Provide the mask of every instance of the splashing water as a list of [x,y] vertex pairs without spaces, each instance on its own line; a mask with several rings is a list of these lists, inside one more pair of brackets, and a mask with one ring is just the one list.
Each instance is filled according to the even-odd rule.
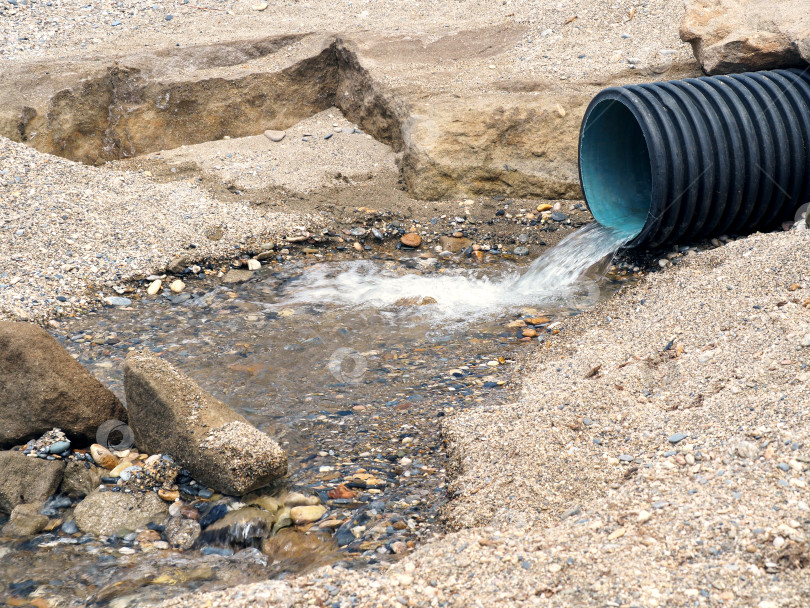
[[[433,298],[436,302],[428,306],[413,307],[412,312],[433,317],[436,321],[465,320],[498,313],[510,308],[521,306],[563,307],[572,305],[589,306],[600,300],[598,283],[614,253],[633,237],[595,223],[588,225],[573,233],[533,262],[524,274],[512,270],[491,278],[479,270],[452,270],[421,274],[402,274],[398,269],[367,261],[349,262],[337,265],[321,265],[309,269],[288,287],[281,304],[326,304],[342,306],[388,308],[408,298]],[[595,277],[586,276],[588,270],[598,267]]]

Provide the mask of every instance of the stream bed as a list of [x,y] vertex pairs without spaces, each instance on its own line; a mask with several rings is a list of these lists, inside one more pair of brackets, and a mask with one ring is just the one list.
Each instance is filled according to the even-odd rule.
[[[411,551],[423,536],[441,530],[440,513],[447,498],[448,462],[440,432],[441,418],[469,408],[507,403],[520,356],[536,351],[565,318],[578,313],[613,293],[630,275],[615,268],[602,278],[620,239],[608,245],[604,236],[584,228],[529,267],[491,254],[481,262],[457,256],[444,258],[399,252],[357,260],[308,256],[262,268],[247,281],[226,285],[221,279],[189,279],[182,298],[170,293],[64,320],[56,336],[75,357],[123,400],[122,365],[128,351],[147,349],[163,357],[275,439],[289,454],[289,475],[284,488],[320,497],[334,526],[290,536],[276,554],[268,556],[255,547],[209,550],[141,552],[131,538],[92,538],[56,530],[19,543],[0,543],[0,585],[8,588],[16,606],[41,598],[50,606],[113,605],[122,607],[157,601],[186,590],[205,590],[293,574],[332,561],[371,569]],[[339,485],[352,491],[344,499],[333,493]]]

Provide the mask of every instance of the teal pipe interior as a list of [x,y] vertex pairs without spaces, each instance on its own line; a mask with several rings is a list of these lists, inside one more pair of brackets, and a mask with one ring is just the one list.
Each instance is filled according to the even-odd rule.
[[642,130],[635,116],[622,102],[612,99],[605,99],[592,108],[581,130],[579,158],[581,183],[589,209],[596,220],[601,224],[633,237],[639,234],[647,221],[652,201],[652,171],[648,147]]

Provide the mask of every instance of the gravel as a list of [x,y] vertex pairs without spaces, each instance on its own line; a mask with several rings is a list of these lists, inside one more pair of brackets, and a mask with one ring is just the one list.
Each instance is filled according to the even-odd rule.
[[[282,213],[272,213],[245,203],[224,203],[214,199],[192,183],[157,184],[143,175],[94,168],[46,155],[0,136],[0,320],[36,320],[96,305],[106,296],[110,305],[126,305],[113,291],[131,279],[161,272],[173,257],[182,254],[195,259],[230,257],[265,240],[295,231],[298,225],[311,223],[308,217]],[[214,242],[205,235],[221,227],[223,238]]]
[[[250,192],[249,196],[256,198],[255,192],[264,192],[267,197],[278,198],[271,193],[288,192],[304,196],[310,191],[326,187],[344,187],[349,184],[368,181],[384,173],[396,180],[395,156],[390,147],[358,131],[343,116],[337,108],[331,108],[298,123],[286,131],[286,135],[281,141],[274,142],[264,135],[212,141],[142,156],[122,163],[124,167],[136,164],[145,167],[154,166],[157,173],[164,169],[160,165],[182,167],[192,163],[202,173],[213,176],[231,188]],[[333,123],[345,127],[351,134],[342,132],[327,140],[322,139],[332,128]]]

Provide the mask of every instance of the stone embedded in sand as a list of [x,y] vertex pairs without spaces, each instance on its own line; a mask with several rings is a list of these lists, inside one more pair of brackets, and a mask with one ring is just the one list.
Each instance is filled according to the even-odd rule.
[[96,490],[101,483],[101,477],[108,474],[106,469],[93,465],[86,467],[84,461],[68,461],[65,467],[63,480],[62,481],[61,492],[70,496],[85,496]]
[[48,523],[48,517],[39,513],[45,503],[39,502],[38,503],[24,504],[18,505],[12,510],[9,521],[2,529],[2,536],[21,537],[32,536],[42,531]]
[[272,561],[295,565],[300,568],[324,565],[336,559],[337,548],[333,540],[326,540],[315,534],[305,534],[292,529],[284,529],[274,536],[264,541],[262,545],[262,552],[269,556]]
[[124,530],[133,531],[139,528],[143,528],[148,523],[161,520],[168,511],[168,505],[153,492],[131,493],[104,491],[95,491],[89,495],[76,506],[74,513],[74,520],[79,529],[85,533],[108,536]]
[[274,440],[254,427],[243,417],[225,404],[205,392],[193,381],[166,362],[149,353],[130,353],[124,367],[124,382],[131,427],[138,447],[148,453],[171,453],[180,465],[187,469],[196,480],[222,493],[240,496],[265,485],[287,473],[287,456]]
[[222,283],[229,284],[243,282],[250,279],[255,275],[251,270],[229,269],[225,275],[222,279]]
[[400,238],[401,242],[404,246],[415,248],[420,246],[422,241],[421,236],[416,233],[407,233]]
[[104,302],[111,306],[129,306],[132,304],[132,300],[128,298],[117,296],[109,296],[104,298]]
[[441,236],[439,239],[439,243],[444,251],[449,251],[453,253],[459,253],[473,244],[472,240],[466,238],[453,236]]
[[163,500],[167,502],[174,502],[178,500],[180,496],[179,490],[172,490],[161,488],[157,492],[158,496]]
[[164,535],[168,542],[173,546],[182,550],[186,550],[192,547],[201,534],[201,527],[199,523],[191,519],[187,519],[179,517],[172,517],[165,526]]
[[264,134],[269,140],[275,142],[279,142],[284,139],[286,134],[285,131],[269,130],[265,130]]
[[308,506],[320,504],[320,499],[316,496],[308,496],[298,492],[290,492],[283,499],[284,506],[292,508],[299,506]]
[[0,448],[9,447],[39,436],[57,426],[77,445],[88,444],[94,440],[97,428],[108,419],[126,420],[126,411],[116,397],[87,371],[45,330],[35,325],[21,322],[0,322]]
[[166,269],[168,273],[175,274],[179,274],[185,271],[185,270],[191,263],[191,259],[187,256],[179,256],[174,258],[167,264]]
[[170,285],[170,290],[174,293],[178,293],[182,292],[185,287],[185,283],[179,279],[175,279]]
[[162,286],[162,280],[158,279],[149,284],[147,291],[147,295],[155,295],[161,290]]
[[348,499],[355,498],[357,494],[352,490],[341,484],[327,493],[328,498],[333,499]]

